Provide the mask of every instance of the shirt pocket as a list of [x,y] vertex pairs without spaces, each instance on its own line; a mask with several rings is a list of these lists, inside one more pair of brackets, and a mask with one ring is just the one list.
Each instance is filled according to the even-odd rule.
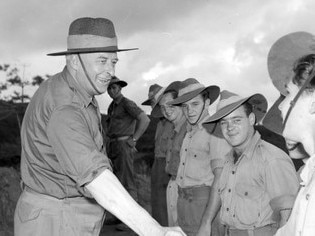
[[238,219],[242,224],[247,225],[254,225],[258,220],[260,216],[262,199],[264,192],[260,187],[253,185],[242,183],[238,183],[240,184],[236,184],[236,187],[235,192],[236,190],[235,214]]
[[190,153],[189,158],[186,162],[186,170],[185,175],[190,178],[196,180],[204,180],[209,179],[209,175],[211,171],[210,162],[210,157],[203,152],[201,151],[195,150]]

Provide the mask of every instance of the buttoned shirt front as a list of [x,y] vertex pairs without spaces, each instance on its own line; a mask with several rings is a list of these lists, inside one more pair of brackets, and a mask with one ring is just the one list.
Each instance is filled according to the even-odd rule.
[[154,151],[155,155],[155,158],[166,158],[167,152],[168,148],[169,150],[170,140],[173,132],[174,126],[171,122],[164,118],[158,122],[155,135],[155,147]]
[[288,155],[280,149],[273,145],[264,141],[260,138],[260,134],[256,131],[250,142],[243,154],[239,158],[234,164],[233,150],[227,154],[227,158],[223,168],[219,184],[221,200],[222,204],[221,209],[221,219],[223,223],[234,229],[252,229],[275,223],[272,218],[273,212],[271,205],[278,209],[292,208],[293,200],[298,190],[298,179],[292,162]]
[[301,173],[301,180],[302,178],[301,188],[295,201],[293,209],[290,217],[288,222],[281,228],[277,231],[276,236],[314,236],[315,234],[315,172],[315,155],[313,155],[307,161]]
[[21,171],[22,179],[25,184],[36,192],[52,196],[60,199],[68,197],[86,196],[91,198],[91,195],[85,190],[84,185],[92,181],[103,171],[107,168],[111,169],[110,163],[107,157],[103,143],[103,137],[101,131],[100,114],[97,103],[94,97],[89,96],[78,84],[65,67],[62,72],[43,82],[40,87],[36,92],[28,106],[24,117],[21,132],[21,142],[22,146],[21,161]]
[[176,181],[181,188],[196,186],[211,186],[214,179],[213,169],[223,167],[224,159],[226,154],[231,148],[227,142],[222,138],[221,138],[209,133],[202,125],[203,121],[210,117],[207,115],[195,125],[187,124],[187,132],[183,141],[180,153],[180,162],[176,179]]

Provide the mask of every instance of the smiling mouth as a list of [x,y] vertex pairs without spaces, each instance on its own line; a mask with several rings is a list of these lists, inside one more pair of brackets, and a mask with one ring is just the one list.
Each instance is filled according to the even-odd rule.
[[110,79],[100,79],[100,78],[97,80],[103,84],[106,84],[110,82]]
[[299,142],[287,141],[286,142],[286,146],[288,150],[288,151],[292,151],[296,149],[300,144]]

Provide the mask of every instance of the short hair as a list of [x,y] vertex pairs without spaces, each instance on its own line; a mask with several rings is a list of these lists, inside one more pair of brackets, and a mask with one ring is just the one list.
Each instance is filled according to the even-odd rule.
[[247,101],[242,104],[242,105],[244,108],[245,113],[247,116],[248,118],[250,114],[253,113],[253,108],[252,104],[251,104]]
[[[293,67],[293,70],[294,74],[292,80],[292,82],[300,88],[302,87],[304,83],[312,73],[315,68],[315,54],[309,54],[307,55],[302,57],[296,61]],[[313,77],[310,82],[306,87],[306,90],[313,92],[315,89],[315,77]]]

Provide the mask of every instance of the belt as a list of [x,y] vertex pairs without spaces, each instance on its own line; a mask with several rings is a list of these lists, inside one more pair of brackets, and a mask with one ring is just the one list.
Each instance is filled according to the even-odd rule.
[[273,229],[275,234],[277,227],[276,226],[272,224],[268,224],[270,225],[264,225],[266,226],[259,227],[252,229],[234,229],[227,226],[225,226],[226,231],[226,235],[229,236],[254,236],[259,233],[261,233],[258,235],[265,235],[265,233],[263,232],[269,231],[267,232],[272,232]]
[[210,186],[199,186],[197,187],[190,187],[184,188],[178,187],[178,193],[179,197],[190,200],[190,199],[203,197],[208,196],[209,196],[211,188]]
[[117,141],[121,141],[129,139],[131,136],[122,136],[118,137],[110,138],[110,142]]
[[23,190],[34,195],[36,195],[51,201],[61,201],[67,199],[80,199],[84,197],[81,196],[67,197],[63,198],[59,198],[45,194],[44,194],[37,192],[29,187],[23,183],[22,186]]

